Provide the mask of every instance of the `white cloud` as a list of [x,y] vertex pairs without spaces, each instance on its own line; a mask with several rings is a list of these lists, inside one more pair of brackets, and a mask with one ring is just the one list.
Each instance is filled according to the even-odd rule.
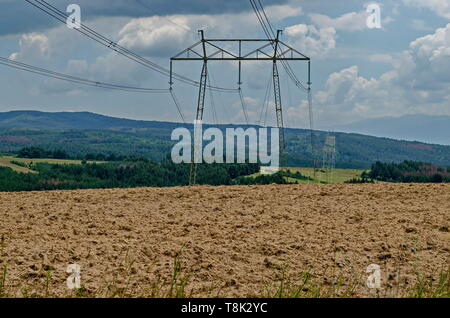
[[389,54],[373,54],[369,56],[368,55],[368,60],[373,63],[388,64],[389,64],[393,65],[395,62],[395,60],[393,56]]
[[322,28],[331,27],[337,30],[355,31],[367,29],[367,23],[366,23],[368,15],[369,14],[364,11],[360,12],[351,12],[334,19],[326,15],[320,14],[308,14],[312,22]]
[[437,29],[435,33],[419,38],[412,42],[403,66],[398,68],[398,71],[401,76],[400,80],[417,89],[424,87],[428,89],[439,89],[444,88],[448,89],[450,81],[450,22],[446,27]]
[[[377,78],[367,78],[360,76],[358,66],[352,66],[331,74],[326,82],[325,89],[316,93],[314,99],[316,116],[323,126],[333,124],[347,123],[370,117],[395,116],[417,113],[438,114],[450,114],[450,71],[450,23],[444,28],[438,29],[432,34],[417,39],[410,43],[409,49],[399,56],[373,55],[368,58],[378,62],[392,63],[393,69]],[[306,105],[304,101],[298,108],[306,111]]]
[[[156,17],[134,19],[125,26],[119,33],[120,39],[119,44],[133,50],[144,52],[149,55],[158,56],[167,56],[168,53],[174,54],[188,43],[194,40],[193,32],[181,28],[162,17],[154,16]],[[178,24],[187,25],[192,23],[188,16],[174,16],[170,19]]]
[[70,60],[67,69],[67,73],[73,74],[82,77],[86,77],[90,79],[117,84],[124,84],[124,78],[127,85],[138,86],[149,77],[149,72],[138,64],[128,60],[119,55],[114,52],[112,52],[94,59],[96,60],[89,65],[85,60]]
[[[269,20],[276,22],[279,22],[289,17],[294,17],[302,15],[302,8],[294,2],[291,3],[286,5],[278,5],[268,6],[266,11],[267,11],[268,16]],[[252,18],[256,19],[256,16]]]
[[[389,96],[386,91],[380,91],[383,85],[382,80],[369,79],[359,76],[359,70],[357,66],[353,66],[330,75],[326,83],[325,90],[317,93],[316,98],[317,103],[322,106],[320,110],[322,113],[320,117],[325,116],[329,118],[347,118],[351,119],[380,112],[384,112],[387,110],[382,105],[393,98]],[[378,104],[377,109],[371,109],[371,104]]]
[[[129,60],[115,52],[107,51],[95,42],[81,35],[77,31],[69,30],[64,24],[42,33],[32,33],[22,35],[19,40],[19,50],[8,57],[17,61],[59,72],[95,81],[106,82],[114,84],[143,87],[149,84],[142,84],[154,75],[154,72],[150,72],[139,64]],[[34,77],[26,76],[23,80],[32,90],[34,95],[41,94],[85,94],[86,87],[67,82],[42,77],[40,81],[36,81]],[[99,18],[89,24],[96,30],[110,38],[114,38],[124,24],[124,18]],[[93,53],[102,54],[86,61],[85,56],[93,55]],[[160,88],[165,85],[157,83],[152,86]]]
[[298,24],[287,28],[286,27],[285,33],[288,37],[288,41],[300,51],[312,58],[320,58],[325,57],[327,53],[336,47],[336,30],[332,27],[317,28],[315,25]]
[[[57,64],[55,61],[67,60],[77,50],[82,49],[84,52],[92,50],[92,48],[100,48],[99,44],[75,31],[70,29],[64,24],[58,24],[55,28],[49,29],[44,33],[38,32],[30,33],[21,35],[19,39],[19,51],[12,54],[12,56],[24,62],[37,63],[45,62],[46,59],[51,60],[52,65]],[[124,24],[125,18],[121,17],[119,18],[99,18],[88,23],[90,27],[107,37],[114,39],[118,31]]]
[[[412,42],[406,52],[400,53],[364,55],[370,62],[392,65],[390,71],[378,77],[362,76],[360,67],[351,65],[329,76],[324,89],[316,93],[314,97],[317,120],[324,122],[340,121],[347,122],[368,117],[398,115],[417,112],[450,113],[449,71],[450,25]],[[168,17],[174,24],[162,16],[135,19],[123,18],[112,21],[97,19],[88,22],[98,31],[120,41],[121,45],[149,56],[152,61],[167,64],[167,58],[198,40],[195,30],[205,29],[208,37],[247,37],[251,34],[260,34],[261,28],[258,21],[252,12],[232,14],[210,15],[176,15]],[[112,83],[141,86],[165,86],[167,81],[147,80],[155,74],[113,52],[97,50],[97,45],[84,37],[70,34],[65,25],[42,33],[25,34],[20,41],[20,50],[10,56],[22,61],[78,76]],[[310,14],[311,24],[296,24],[286,28],[285,35],[288,43],[316,60],[331,56],[331,52],[335,53],[337,32],[366,30],[366,12],[351,12],[335,18],[320,14]],[[244,75],[253,78],[246,83],[253,88],[265,90],[270,69],[255,63],[255,65],[245,65]],[[268,11],[271,21],[278,22],[290,17],[301,15],[301,9],[291,4],[283,6],[273,6]],[[77,92],[72,84],[44,80],[32,85],[41,85],[47,92]],[[303,103],[298,107],[286,107],[287,120],[307,118],[307,105]],[[250,118],[260,118],[261,101],[246,97]],[[235,121],[244,122],[239,100],[235,96],[229,104],[234,106],[232,116]],[[72,54],[71,49],[81,44],[87,54]],[[194,31],[190,32],[175,24],[186,25]],[[416,27],[423,27],[422,22],[414,21]],[[269,109],[269,118],[274,109],[272,104]],[[229,71],[226,65],[221,71]],[[411,4],[420,2],[409,0]],[[156,58],[164,56],[164,61]],[[348,54],[354,56],[354,50]],[[94,54],[101,54],[96,59]],[[307,121],[302,124],[307,127]]]
[[19,41],[20,50],[17,52],[11,54],[9,58],[18,61],[31,59],[35,60],[42,59],[48,59],[50,55],[50,46],[49,39],[46,35],[38,33],[31,33],[22,35]]
[[[308,15],[313,23],[321,28],[333,27],[335,30],[352,31],[360,31],[368,29],[367,20],[370,14],[364,10],[359,12],[350,12],[342,15],[336,18],[332,18],[326,15],[313,13]],[[394,21],[393,17],[386,16],[381,20],[383,28],[390,23]]]
[[404,5],[420,8],[426,8],[431,10],[437,14],[437,15],[450,19],[450,1],[448,0],[403,0]]
[[[177,24],[183,25],[193,30],[204,29],[208,37],[218,37],[222,36],[229,37],[256,32],[260,30],[260,23],[252,12],[244,12],[246,13],[210,15],[177,15],[166,17],[162,17],[156,16],[143,18],[133,19],[126,25],[122,29],[119,33],[120,39],[119,44],[136,51],[154,56],[169,56],[177,53],[186,47],[194,43],[198,38],[195,32],[191,32],[176,25]],[[288,17],[299,16],[301,13],[301,8],[287,5],[268,6],[267,10],[270,14],[270,19],[275,22],[280,21]],[[239,28],[235,27],[239,24]]]
[[[369,15],[365,10],[358,12],[352,12],[344,14],[336,18],[332,18],[323,14],[312,13],[308,15],[312,22],[312,25],[302,24],[294,25],[287,28],[285,32],[289,38],[289,42],[296,46],[307,55],[314,58],[323,58],[327,57],[329,52],[336,48],[337,31],[358,31],[367,30],[367,19]],[[394,20],[388,16],[382,20],[383,27],[392,22]]]

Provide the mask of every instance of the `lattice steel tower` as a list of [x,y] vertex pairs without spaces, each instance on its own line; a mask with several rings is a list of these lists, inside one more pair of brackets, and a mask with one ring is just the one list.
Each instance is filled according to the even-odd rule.
[[[280,130],[279,139],[280,152],[284,150],[285,146],[284,126],[282,110],[281,91],[278,67],[276,62],[286,63],[286,61],[308,61],[308,85],[311,85],[310,72],[310,58],[284,43],[280,40],[281,30],[278,30],[275,39],[206,39],[204,35],[204,30],[199,31],[201,37],[200,41],[171,58],[170,70],[173,74],[173,62],[178,61],[202,61],[203,65],[199,85],[199,94],[198,98],[196,120],[203,120],[203,116],[205,105],[205,92],[208,87],[208,63],[212,61],[236,61],[239,63],[238,74],[238,86],[237,90],[241,93],[242,75],[242,67],[241,65],[243,61],[273,61],[273,79],[277,125]],[[193,185],[196,181],[196,165],[193,160],[190,175],[190,184]],[[252,44],[261,44],[256,49],[250,48]],[[238,53],[232,52],[234,46]],[[169,84],[172,86],[172,76]]]

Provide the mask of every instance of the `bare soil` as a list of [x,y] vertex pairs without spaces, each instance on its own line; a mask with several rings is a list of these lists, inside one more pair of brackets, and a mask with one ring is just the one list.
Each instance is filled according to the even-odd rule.
[[127,296],[149,296],[161,282],[170,283],[175,258],[179,253],[183,272],[191,274],[186,288],[194,297],[223,296],[228,297],[269,296],[271,286],[277,286],[282,273],[294,279],[306,271],[324,286],[335,286],[340,276],[344,288],[348,288],[356,281],[354,296],[359,297],[373,296],[374,291],[365,287],[367,265],[378,264],[382,272],[382,285],[381,296],[406,296],[408,289],[418,280],[417,275],[436,281],[440,273],[450,268],[450,185],[408,184],[330,185],[303,185],[149,188],[11,193],[0,193],[0,236],[5,237],[0,261],[7,265],[6,290],[16,296],[27,296],[35,289],[45,286],[47,272],[52,271],[48,284],[49,296],[64,297],[70,295],[66,286],[68,264],[80,264],[82,282],[86,295],[101,296],[100,290],[112,284],[122,289]]

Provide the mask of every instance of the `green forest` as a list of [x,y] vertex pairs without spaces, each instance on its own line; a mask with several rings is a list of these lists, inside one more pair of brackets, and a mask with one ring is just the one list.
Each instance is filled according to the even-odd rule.
[[[190,169],[190,164],[174,164],[168,157],[159,162],[142,157],[127,157],[126,160],[101,163],[88,163],[84,161],[80,164],[70,164],[34,163],[28,167],[37,173],[22,173],[14,171],[8,167],[0,167],[0,191],[8,192],[21,191],[58,190],[79,189],[114,188],[183,186],[188,185]],[[284,184],[288,183],[286,176],[297,181],[308,179],[297,172],[281,171],[272,175],[259,175],[255,177],[249,176],[260,172],[260,164],[246,164],[199,164],[197,172],[197,185],[239,185],[262,184]],[[31,150],[25,149],[24,153]]]
[[[23,148],[36,147],[46,149],[52,154],[41,155],[47,157],[65,157],[86,160],[109,161],[121,160],[129,156],[141,156],[160,162],[170,151],[175,142],[170,139],[172,129],[177,125],[160,123],[157,128],[133,128],[94,130],[50,130],[28,129],[0,129],[0,152],[11,153],[16,153]],[[415,142],[401,141],[355,134],[335,133],[336,139],[336,168],[367,169],[376,161],[387,162],[401,162],[405,160],[428,162],[438,165],[446,166],[450,165],[450,146],[428,145]],[[311,131],[299,129],[286,129],[286,159],[283,166],[292,167],[313,167],[313,159],[322,160],[322,151],[327,132],[315,131],[311,136]],[[109,156],[118,156],[113,159]]]
[[387,163],[377,162],[373,164],[371,170],[362,174],[362,180],[372,180],[388,182],[415,183],[446,183],[450,182],[450,167],[446,168],[428,163],[409,161],[405,161],[400,163]]
[[[167,155],[160,163],[144,157],[134,156],[122,157],[117,155],[90,154],[85,156],[81,164],[60,164],[41,162],[32,163],[26,166],[36,173],[23,173],[15,171],[8,167],[0,167],[0,191],[6,192],[23,191],[58,190],[79,189],[114,188],[186,186],[189,180],[190,164],[174,164]],[[259,175],[260,164],[199,164],[197,174],[197,185],[251,185],[300,183],[302,181],[311,181],[312,179],[303,175],[299,172],[283,171],[270,175]],[[363,183],[380,181],[386,182],[423,183],[435,183],[450,182],[450,168],[445,168],[427,163],[411,161],[405,161],[400,163],[386,163],[378,162],[374,163],[369,171],[363,173],[360,179],[352,179],[346,183]],[[25,158],[41,158],[45,155],[55,158],[74,159],[69,156],[63,156],[64,152],[59,150],[53,151],[48,151],[41,148],[25,148],[18,151]],[[85,161],[91,157],[107,159],[120,158],[121,160],[98,163]]]

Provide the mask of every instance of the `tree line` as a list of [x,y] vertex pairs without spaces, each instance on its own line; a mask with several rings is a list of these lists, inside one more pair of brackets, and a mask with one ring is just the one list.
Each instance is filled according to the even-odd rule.
[[96,161],[121,161],[126,160],[129,156],[119,155],[112,153],[107,154],[101,153],[89,153],[82,155],[71,155],[62,149],[48,150],[38,147],[26,147],[21,149],[16,152],[17,156],[21,158],[36,159],[56,159],[73,160]]
[[[190,164],[175,164],[168,157],[159,163],[142,157],[135,157],[119,162],[68,164],[35,163],[30,167],[37,173],[20,173],[6,167],[0,167],[0,191],[28,191],[110,188],[155,187],[182,186],[188,185],[190,169]],[[267,184],[274,183],[287,183],[282,173],[269,176],[260,176],[256,178],[245,177],[260,172],[260,164],[244,163],[242,164],[199,164],[197,172],[197,183],[201,185]]]
[[378,161],[372,165],[370,172],[363,172],[360,179],[351,180],[349,183],[359,183],[375,181],[391,182],[412,183],[446,183],[450,182],[450,167],[446,168],[428,163],[413,161],[404,161],[400,163],[384,163]]

